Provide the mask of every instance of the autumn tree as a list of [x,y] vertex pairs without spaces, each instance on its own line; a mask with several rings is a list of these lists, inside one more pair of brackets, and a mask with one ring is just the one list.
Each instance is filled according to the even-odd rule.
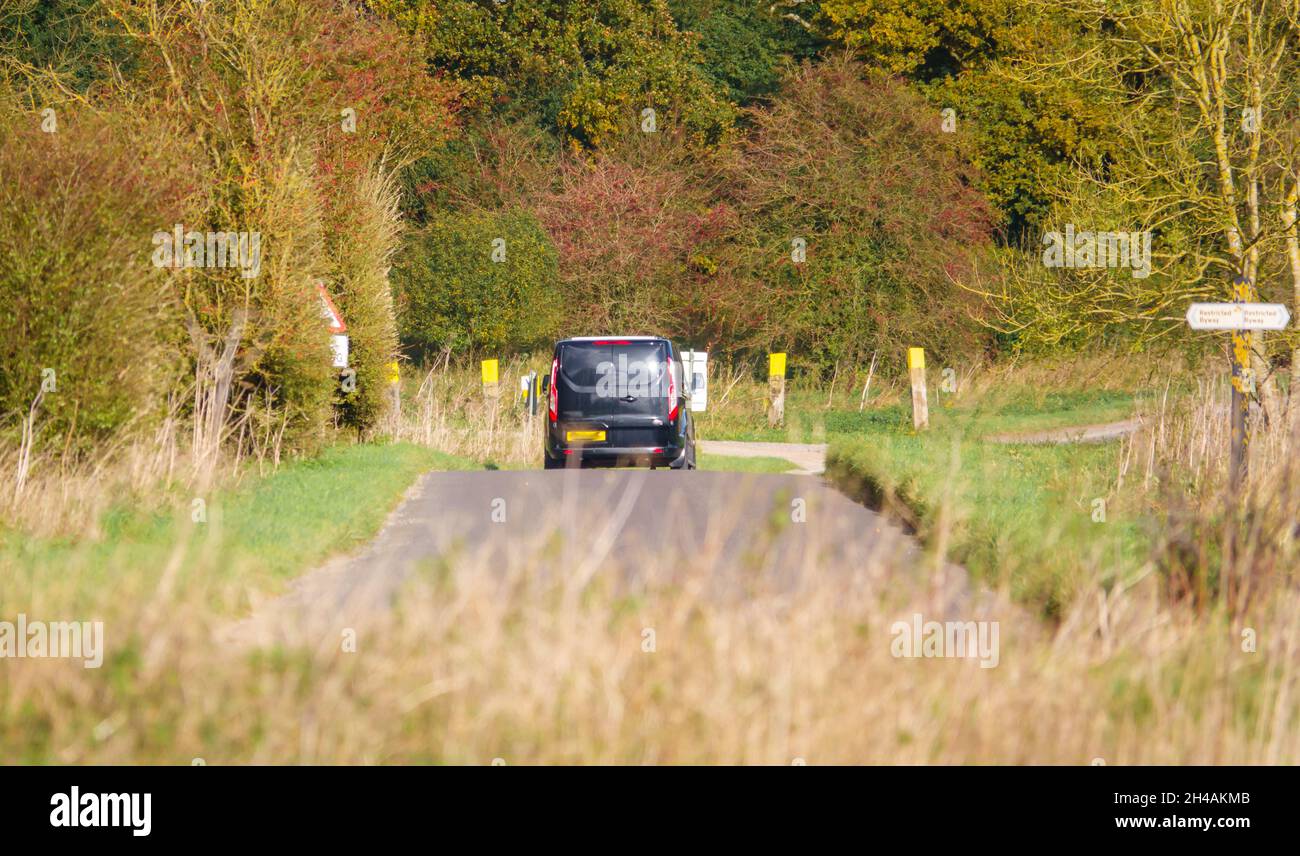
[[829,369],[835,362],[860,363],[876,349],[898,349],[904,342],[929,347],[943,355],[968,355],[981,349],[980,335],[970,317],[976,306],[952,280],[963,280],[991,240],[992,215],[983,196],[973,187],[977,174],[953,137],[942,132],[939,116],[907,86],[843,56],[792,72],[770,108],[751,111],[754,132],[746,138],[725,182],[739,224],[722,251],[722,267],[742,271],[762,298],[765,346],[808,354],[813,363]]
[[566,157],[560,164],[556,188],[539,196],[533,206],[556,247],[566,303],[564,314],[566,330],[573,333],[621,330],[683,336],[700,345],[729,340],[737,333],[736,322],[741,321],[724,304],[735,294],[710,287],[700,269],[709,263],[698,255],[706,243],[719,237],[734,222],[731,210],[714,198],[705,173],[681,139],[647,135],[624,142],[616,154],[599,153],[591,157]]

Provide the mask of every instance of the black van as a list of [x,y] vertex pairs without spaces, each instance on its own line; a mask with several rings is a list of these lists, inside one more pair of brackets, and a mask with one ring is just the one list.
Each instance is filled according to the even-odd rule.
[[673,344],[665,338],[642,336],[569,338],[556,343],[550,375],[542,380],[549,401],[543,466],[548,469],[570,466],[665,466],[677,469],[695,469],[696,460],[694,428],[689,409],[689,395],[683,384],[681,360]]

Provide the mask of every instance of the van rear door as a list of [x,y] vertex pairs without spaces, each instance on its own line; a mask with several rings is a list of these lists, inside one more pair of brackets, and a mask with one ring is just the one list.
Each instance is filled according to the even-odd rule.
[[557,401],[558,421],[564,425],[595,424],[601,425],[607,432],[606,445],[617,447],[648,447],[664,445],[668,432],[662,430],[666,420],[669,385],[666,372],[667,346],[663,340],[601,339],[560,344]]

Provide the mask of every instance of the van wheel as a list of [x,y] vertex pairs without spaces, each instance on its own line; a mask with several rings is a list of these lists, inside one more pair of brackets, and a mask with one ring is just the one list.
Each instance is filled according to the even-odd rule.
[[552,459],[549,455],[544,455],[544,469],[550,470],[553,469],[563,469],[563,461]]
[[695,450],[694,443],[688,441],[686,448],[681,456],[669,466],[673,469],[679,471],[696,469]]

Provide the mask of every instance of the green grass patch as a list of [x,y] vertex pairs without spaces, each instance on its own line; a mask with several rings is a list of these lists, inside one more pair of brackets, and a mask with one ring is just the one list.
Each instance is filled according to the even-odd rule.
[[754,473],[783,473],[800,469],[797,465],[783,458],[764,456],[749,457],[727,456],[697,452],[697,466],[699,470]]
[[1135,395],[1111,390],[1042,392],[1030,390],[1022,390],[1004,400],[981,402],[970,408],[939,408],[940,421],[952,421],[963,425],[968,434],[979,436],[996,433],[1021,433],[1121,421],[1132,416],[1135,405]]
[[1110,495],[1117,471],[1119,444],[1001,445],[979,439],[991,434],[1112,421],[1131,413],[1132,397],[1111,392],[1047,397],[1040,411],[1021,398],[980,410],[934,413],[931,430],[917,434],[908,425],[888,424],[865,428],[859,435],[831,434],[827,472],[840,486],[874,506],[894,512],[932,546],[945,537],[949,556],[990,585],[1007,584],[1015,597],[1054,615],[1090,573],[1117,576],[1136,567],[1146,548],[1144,526],[1116,512]]
[[417,476],[428,470],[459,470],[482,469],[478,463],[410,444],[339,446],[314,459],[296,463],[230,496],[218,498],[217,507],[225,533],[226,548],[236,561],[256,562],[266,575],[279,578],[290,576],[335,554],[353,549],[371,539]]
[[[1131,417],[1136,397],[1130,393],[1110,390],[1088,391],[1043,391],[1025,387],[969,399],[948,396],[931,390],[930,422],[935,430],[956,429],[973,437],[996,433],[1016,433],[1113,422]],[[873,405],[859,411],[855,405],[826,409],[821,393],[788,394],[785,426],[769,427],[762,407],[731,407],[697,416],[697,429],[701,439],[799,443],[824,442],[836,437],[873,435],[882,431],[905,431],[911,428],[911,404]]]
[[119,507],[105,517],[103,538],[93,541],[72,539],[44,540],[9,531],[0,545],[0,568],[8,569],[10,581],[25,577],[28,585],[39,586],[43,577],[71,573],[91,587],[104,584],[113,574],[132,573],[155,576],[181,551],[183,567],[198,566],[226,575],[238,575],[240,582],[269,590],[335,554],[347,552],[373,537],[415,479],[424,471],[479,469],[479,463],[410,444],[333,446],[316,458],[289,462],[271,474],[207,497],[177,495],[152,514]]

